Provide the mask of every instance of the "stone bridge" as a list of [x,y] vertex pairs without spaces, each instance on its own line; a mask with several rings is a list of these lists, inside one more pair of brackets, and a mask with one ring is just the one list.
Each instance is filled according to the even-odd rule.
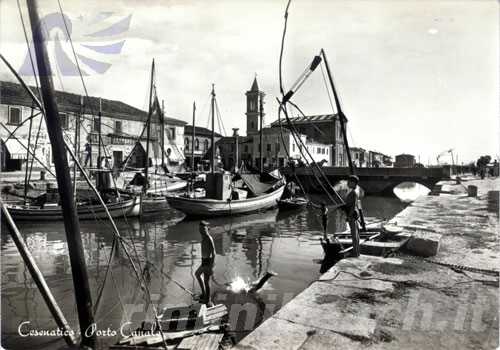
[[[450,167],[435,167],[433,168],[356,168],[356,174],[360,179],[360,186],[364,189],[366,194],[393,195],[393,188],[404,182],[413,182],[418,183],[432,190],[435,184],[442,180],[450,178]],[[297,175],[307,191],[311,192],[322,193],[321,188],[314,176],[313,171],[310,167],[295,168]],[[339,181],[347,178],[350,175],[348,167],[322,167],[322,170],[333,185]],[[291,170],[289,167],[283,169],[284,174],[289,180],[293,180]],[[314,174],[318,174],[318,170],[314,170]]]

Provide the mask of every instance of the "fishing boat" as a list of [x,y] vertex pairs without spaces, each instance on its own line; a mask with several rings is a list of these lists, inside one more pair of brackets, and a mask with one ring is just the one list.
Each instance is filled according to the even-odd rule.
[[197,197],[192,193],[186,193],[178,195],[167,195],[166,198],[170,206],[186,214],[187,217],[205,217],[239,215],[269,209],[277,206],[279,200],[282,196],[286,185],[286,181],[277,170],[267,173],[261,170],[259,174],[248,173],[243,165],[238,173],[220,172],[215,172],[216,149],[215,144],[215,90],[212,84],[211,116],[212,120],[211,152],[210,161],[210,172],[206,174],[205,189],[205,197]]
[[207,198],[191,198],[180,195],[166,196],[167,200],[170,206],[184,213],[190,217],[199,217],[220,216],[237,215],[250,213],[258,211],[270,209],[277,206],[277,203],[283,194],[284,184],[270,192],[254,197],[237,200],[222,200]]
[[[12,204],[6,205],[14,220],[19,221],[23,220],[36,221],[54,221],[63,220],[63,215],[61,206],[55,203],[51,204],[46,204],[42,206],[38,206],[29,204]],[[117,202],[107,203],[106,207],[113,218],[130,217],[138,216],[140,212],[140,202],[139,197],[122,197]],[[99,218],[101,219],[109,217],[105,209],[102,204],[77,203],[76,208],[80,220],[89,220]]]

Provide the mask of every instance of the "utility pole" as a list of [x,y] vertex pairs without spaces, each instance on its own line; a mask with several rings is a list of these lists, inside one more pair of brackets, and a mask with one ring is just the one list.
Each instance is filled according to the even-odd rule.
[[36,0],[27,2],[39,74],[41,89],[46,117],[47,130],[51,142],[55,168],[63,215],[71,267],[82,341],[80,346],[84,347],[95,348],[96,344],[96,336],[93,331],[90,335],[86,330],[94,324],[94,318],[92,310],[92,303],[84,252],[81,236],[81,232],[71,185],[71,177],[69,172],[66,152],[59,117],[59,112],[55,98],[51,70],[45,43],[46,41],[42,32],[42,27],[38,12]]
[[258,96],[259,100],[259,118],[260,122],[259,143],[259,156],[260,158],[259,163],[259,171],[262,176],[263,170],[263,94],[261,93],[260,92]]

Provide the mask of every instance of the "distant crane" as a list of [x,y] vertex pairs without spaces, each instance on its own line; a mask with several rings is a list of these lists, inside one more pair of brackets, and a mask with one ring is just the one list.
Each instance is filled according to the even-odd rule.
[[451,154],[452,165],[454,166],[455,164],[454,156],[453,151],[454,149],[452,148],[447,150],[446,150],[440,153],[437,157],[437,164],[440,165],[439,160],[440,158],[448,153]]

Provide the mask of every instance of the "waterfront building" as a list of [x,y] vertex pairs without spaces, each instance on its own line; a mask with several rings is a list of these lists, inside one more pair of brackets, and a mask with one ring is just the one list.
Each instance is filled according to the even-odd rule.
[[[316,115],[296,117],[290,118],[290,120],[300,134],[306,135],[308,141],[320,143],[324,145],[331,145],[331,161],[328,165],[335,166],[348,166],[347,153],[345,149],[343,137],[341,130],[340,119],[337,114],[325,114],[323,115]],[[279,128],[279,121],[274,121],[270,126],[274,128]],[[281,122],[283,128],[288,128],[287,122],[283,119]]]
[[[204,170],[208,170],[209,168],[211,149],[212,149],[211,140],[212,131],[206,128],[196,126],[194,130],[195,136],[194,145],[192,144],[193,126],[187,124],[184,128],[184,154],[186,167],[190,169],[193,152],[193,146],[194,148],[194,159],[195,169]],[[218,146],[218,142],[223,136],[216,132],[214,139],[217,146]],[[220,152],[218,148],[216,150],[216,163],[220,162]]]
[[412,168],[415,167],[416,162],[415,157],[414,155],[408,154],[400,154],[395,156],[395,160],[394,167]]
[[353,164],[357,167],[367,167],[368,165],[369,156],[369,152],[362,148],[358,147],[350,147],[351,158],[353,162]]
[[[87,97],[63,91],[55,91],[56,98],[60,113],[60,120],[62,128],[68,142],[73,145],[76,130],[78,130],[79,157],[81,162],[85,162],[86,154],[86,144],[90,144],[91,154],[89,166],[96,166],[98,161],[99,128],[101,132],[102,145],[105,149],[101,148],[101,157],[107,157],[108,165],[119,166],[134,149],[133,154],[128,165],[134,167],[142,167],[145,163],[146,135],[145,131],[139,143],[138,138],[144,128],[148,113],[123,102],[95,97]],[[9,82],[0,82],[0,111],[1,165],[2,171],[15,170],[21,170],[26,164],[26,148],[28,144],[28,139],[31,111],[32,101],[21,85]],[[185,122],[174,118],[166,117],[164,128],[164,155],[167,165],[181,165],[184,160],[184,130]],[[160,148],[161,126],[158,115],[154,114],[152,120],[150,143],[150,158],[149,163],[155,165],[160,164],[162,152]],[[53,167],[51,149],[45,124],[42,122],[35,154],[48,168]],[[40,117],[34,119],[31,129],[31,139],[33,144],[37,134]],[[42,165],[35,161],[34,167],[41,169]],[[102,109],[102,117],[98,117],[99,105]],[[16,139],[8,137],[13,131]],[[36,88],[31,87],[32,91],[36,92]]]
[[373,167],[377,168],[382,167],[390,167],[392,164],[392,158],[389,156],[377,151],[370,151],[372,150],[368,151],[368,167]]

